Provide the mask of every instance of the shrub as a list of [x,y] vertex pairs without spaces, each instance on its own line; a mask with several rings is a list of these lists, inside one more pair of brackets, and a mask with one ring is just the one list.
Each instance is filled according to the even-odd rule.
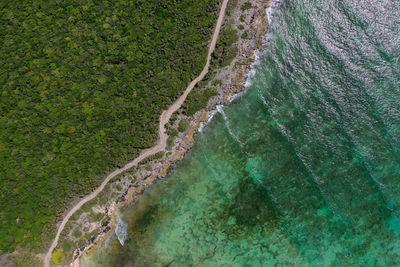
[[[187,98],[183,106],[184,110],[184,112],[187,116],[191,116],[195,114],[198,111],[206,107],[207,104],[210,98],[216,95],[217,95],[217,93],[214,89],[208,88],[201,92],[201,91],[197,89],[193,90],[190,93]],[[178,128],[179,132],[183,132],[179,130]]]
[[52,259],[53,263],[57,265],[61,265],[62,264],[62,260],[64,256],[64,251],[61,249],[59,249],[55,251],[52,254]]
[[174,137],[173,138],[177,136],[179,132],[175,129],[174,128],[170,128],[168,131],[168,134],[170,137]]
[[167,140],[167,150],[170,150],[171,149],[174,142],[174,137],[170,136],[169,136]]
[[181,119],[178,125],[178,131],[180,132],[184,132],[188,129],[190,125],[188,121],[186,120],[188,119]]
[[241,7],[241,10],[244,11],[251,8],[252,6],[253,5],[249,2],[245,2]]
[[216,47],[213,54],[212,63],[222,67],[228,66],[231,62],[236,56],[238,51],[238,48],[234,45],[238,40],[239,39],[237,31],[233,29],[224,29],[222,32],[220,37],[216,45]]
[[81,231],[75,228],[72,234],[75,238],[80,238],[82,235]]
[[217,79],[215,79],[212,83],[213,86],[221,86],[223,84],[221,80]]

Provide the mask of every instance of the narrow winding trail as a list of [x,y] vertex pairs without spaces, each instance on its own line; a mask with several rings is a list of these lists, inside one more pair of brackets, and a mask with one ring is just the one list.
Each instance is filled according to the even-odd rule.
[[85,197],[74,206],[63,219],[60,225],[59,225],[57,233],[48,251],[45,256],[44,263],[44,267],[49,267],[52,253],[55,247],[57,246],[60,235],[66,224],[70,218],[76,211],[80,209],[82,205],[93,199],[103,190],[106,185],[112,178],[137,165],[141,161],[148,157],[165,150],[167,140],[168,136],[165,131],[165,126],[168,122],[172,114],[181,107],[187,96],[198,82],[201,81],[208,72],[212,55],[217,41],[227,5],[229,0],[224,0],[220,11],[215,29],[211,41],[207,57],[207,61],[202,71],[199,76],[192,80],[182,95],[166,110],[160,115],[159,134],[159,141],[155,146],[145,150],[136,158],[121,168],[117,169],[110,173],[97,189]]

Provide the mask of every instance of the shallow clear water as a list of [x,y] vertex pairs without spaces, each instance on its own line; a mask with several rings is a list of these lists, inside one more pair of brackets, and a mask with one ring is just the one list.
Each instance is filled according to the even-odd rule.
[[288,265],[307,266],[392,266],[400,263],[400,60],[400,1],[299,0],[295,1],[281,1],[274,10],[273,21],[268,32],[268,45],[256,68],[247,93],[222,110],[198,136],[196,144],[184,160],[177,165],[170,177],[151,186],[136,205],[125,210],[121,217],[128,223],[128,237],[123,247],[116,238],[84,259],[86,266],[276,266]]

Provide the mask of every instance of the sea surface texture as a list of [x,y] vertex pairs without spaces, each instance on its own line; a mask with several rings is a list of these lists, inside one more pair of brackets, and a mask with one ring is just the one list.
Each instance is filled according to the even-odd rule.
[[247,92],[225,107],[221,107],[209,125],[198,135],[194,149],[175,167],[170,177],[151,186],[135,205],[122,212],[121,217],[126,222],[128,235],[122,247],[118,238],[111,240],[83,260],[86,266],[280,266],[284,265],[307,266],[392,266],[400,264],[400,41],[400,1],[350,0],[296,0],[274,3],[266,46],[253,70]]

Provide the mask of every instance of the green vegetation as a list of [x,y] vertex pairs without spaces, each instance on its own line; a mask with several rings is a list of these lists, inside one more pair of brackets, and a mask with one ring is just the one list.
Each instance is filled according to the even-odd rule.
[[191,91],[186,100],[183,106],[184,112],[186,115],[191,116],[195,114],[198,111],[204,108],[207,104],[210,98],[216,95],[218,95],[217,94],[216,90],[209,88],[207,88],[201,92],[196,88],[196,89]]
[[197,84],[196,83],[195,89],[198,88],[202,88],[206,86],[209,82],[213,80],[216,72],[215,68],[212,68],[216,66],[211,65],[210,69],[203,79]]
[[238,51],[238,48],[235,46],[234,46],[229,49],[228,49],[226,54],[224,55],[223,59],[220,63],[220,66],[223,67],[228,66],[237,55]]
[[[0,8],[0,124],[0,250],[7,252],[14,250],[17,245],[38,251],[48,246],[48,238],[54,231],[55,223],[73,197],[85,195],[97,187],[107,171],[122,165],[137,156],[141,149],[151,146],[157,138],[157,123],[161,111],[167,107],[183,92],[190,80],[199,74],[205,63],[207,48],[221,0],[182,0],[178,1],[144,0],[57,0],[41,1],[27,0],[23,1],[0,1]],[[61,252],[57,252],[56,260],[61,259]]]
[[224,29],[221,33],[220,37],[217,42],[216,47],[213,54],[212,63],[213,64],[217,66],[224,67],[229,65],[236,56],[238,52],[238,48],[234,45],[238,40],[239,38],[236,30],[227,28],[229,29]]
[[63,246],[61,246],[64,251],[70,251],[74,246],[73,242],[69,240],[63,240],[62,245]]
[[139,165],[143,165],[151,161],[156,160],[163,158],[165,153],[164,151],[161,151],[151,156],[146,158],[139,163]]
[[177,120],[178,116],[177,112],[174,112],[171,116],[169,123],[173,124],[176,120]]
[[166,149],[169,150],[172,148],[173,143],[176,136],[178,136],[179,132],[174,128],[169,128],[167,132],[168,134],[167,144]]
[[170,128],[169,130],[168,128],[168,136],[173,138],[177,136],[178,136],[179,132],[174,128]]
[[[97,213],[92,211],[92,212],[89,213],[88,216],[89,221],[94,222],[100,222],[105,216],[105,214],[103,213]],[[122,187],[121,186],[117,184],[116,186],[115,186],[118,191],[121,191]]]
[[82,235],[81,231],[78,229],[74,229],[73,234],[72,232],[73,237],[78,238],[80,238]]
[[181,119],[179,122],[178,127],[178,131],[180,132],[184,132],[188,129],[190,125],[187,119]]
[[160,159],[164,157],[165,153],[166,152],[162,151],[159,152],[154,155],[148,158],[152,158],[150,159],[155,160]]
[[167,145],[166,149],[169,150],[171,150],[172,147],[174,142],[174,137],[170,136],[169,136],[167,140]]
[[244,11],[251,8],[252,6],[253,5],[249,2],[245,2],[241,7],[241,10]]
[[12,263],[12,266],[25,267],[36,267],[41,265],[41,264],[38,258],[34,256],[27,253],[28,254],[15,255],[11,256],[10,259]]
[[215,86],[222,86],[222,84],[223,84],[221,80],[215,79],[214,81],[213,79],[212,85]]
[[57,249],[59,250],[54,251],[52,255],[52,260],[54,264],[58,265],[62,264],[62,258],[64,257],[64,253],[62,249]]

